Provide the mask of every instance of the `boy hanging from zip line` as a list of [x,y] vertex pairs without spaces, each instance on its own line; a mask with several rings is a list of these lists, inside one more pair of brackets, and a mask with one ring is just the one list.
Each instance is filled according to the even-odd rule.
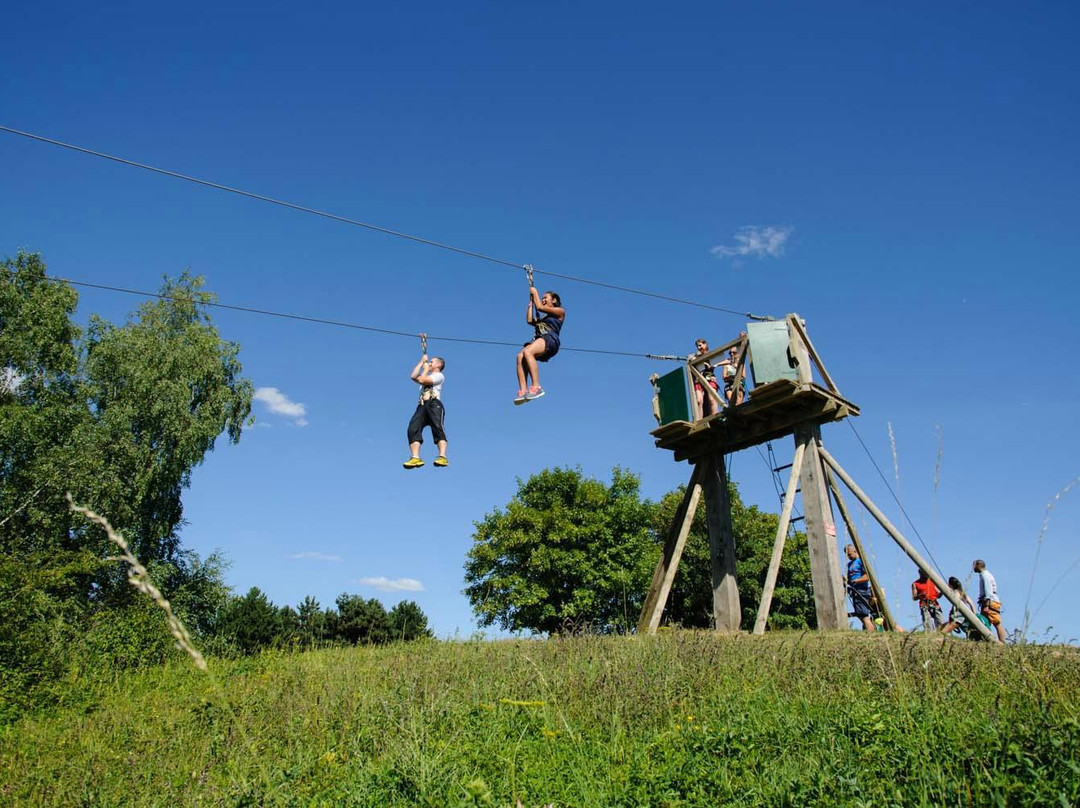
[[[419,401],[408,426],[407,437],[409,442],[411,458],[403,463],[404,469],[414,469],[425,465],[419,456],[420,447],[423,442],[422,431],[425,426],[430,428],[432,438],[437,444],[439,453],[434,462],[435,467],[445,467],[449,465],[446,456],[447,440],[444,430],[445,412],[441,399],[441,392],[444,381],[443,370],[446,362],[440,357],[432,357],[430,361],[425,350],[420,360],[410,374],[410,379],[421,386]],[[425,346],[426,342],[425,336],[421,335]]]
[[[518,354],[516,364],[518,383],[518,390],[513,404],[519,405],[543,396],[545,392],[540,385],[538,373],[538,362],[548,362],[560,349],[560,332],[565,319],[565,311],[561,306],[561,299],[557,293],[548,290],[541,297],[536,288],[530,283],[529,289],[530,299],[526,314],[526,322],[534,327],[534,337]],[[537,313],[542,313],[543,317],[538,317]]]

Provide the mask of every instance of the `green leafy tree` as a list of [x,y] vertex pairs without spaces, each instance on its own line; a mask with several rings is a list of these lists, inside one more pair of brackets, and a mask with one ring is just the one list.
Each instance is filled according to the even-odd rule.
[[651,505],[640,498],[638,477],[624,470],[614,469],[610,485],[584,477],[579,469],[547,469],[518,484],[518,491],[505,510],[495,510],[477,524],[465,566],[466,593],[481,626],[495,625],[511,631],[529,630],[551,634],[582,627],[601,632],[628,631],[636,622],[651,573],[655,543]]
[[385,644],[391,637],[391,626],[389,617],[382,603],[376,599],[365,599],[359,596],[344,593],[336,599],[337,614],[335,639],[351,644]]
[[[736,567],[742,610],[742,628],[753,627],[779,520],[778,516],[744,504],[734,483],[729,483],[733,531],[736,549]],[[704,500],[698,506],[670,594],[664,618],[666,622],[687,627],[712,627],[712,592],[710,554]],[[769,627],[774,628],[814,628],[816,623],[806,538],[801,532],[787,538],[770,612]],[[662,540],[670,526],[685,491],[685,486],[663,497],[656,512],[656,533]],[[653,550],[653,564],[659,553]]]
[[283,627],[281,612],[259,588],[253,586],[244,596],[232,599],[226,608],[222,621],[221,632],[232,641],[238,650],[246,654],[252,654],[276,644],[282,637]]
[[[237,345],[221,340],[206,311],[214,296],[202,290],[203,280],[186,275],[164,282],[160,299],[146,303],[120,328],[94,316],[85,334],[71,321],[78,298],[69,285],[48,279],[41,256],[22,252],[0,264],[0,511],[10,516],[0,523],[0,551],[27,557],[40,553],[56,559],[66,554],[86,554],[98,560],[111,553],[102,532],[69,514],[64,492],[108,516],[143,562],[176,561],[180,551],[178,529],[182,522],[181,494],[192,473],[223,432],[236,443],[251,406],[252,384],[241,376]],[[124,599],[131,592],[118,565],[100,565],[82,580],[85,597]]]
[[299,605],[297,611],[298,635],[301,642],[307,645],[312,645],[327,638],[327,621],[325,613],[321,609],[319,602],[311,596],[307,596]]
[[408,641],[432,637],[433,633],[428,627],[428,618],[415,601],[408,600],[399,602],[389,611],[390,633],[390,639]]
[[64,493],[110,517],[195,633],[213,633],[227,595],[219,556],[202,560],[180,547],[181,495],[192,473],[223,432],[235,443],[251,409],[252,386],[241,374],[237,345],[221,340],[206,311],[214,297],[202,290],[203,280],[186,275],[163,283],[162,298],[145,304],[121,327],[92,316],[85,332],[73,322],[78,297],[69,284],[49,279],[41,255],[21,252],[0,262],[0,515],[0,587],[12,597],[0,596],[0,684],[15,682],[26,704],[46,683],[79,666],[76,651],[89,644],[123,653],[123,665],[154,657],[158,653],[136,638],[141,630],[158,630],[154,613],[133,607],[136,595],[122,566],[108,560],[114,550],[100,530],[70,513]]

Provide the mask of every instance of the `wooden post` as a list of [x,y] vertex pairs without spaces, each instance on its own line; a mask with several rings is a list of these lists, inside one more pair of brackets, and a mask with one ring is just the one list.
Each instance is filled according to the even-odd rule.
[[[705,393],[711,396],[715,402],[718,411],[726,405],[726,399],[722,398],[718,392],[710,385],[704,376],[697,368],[692,365],[688,365],[692,379],[702,386]],[[699,420],[704,414],[700,411],[696,411],[696,416],[695,420]],[[696,395],[695,393],[694,400],[696,407]]]
[[803,510],[805,520],[818,629],[823,630],[838,630],[847,626],[846,613],[844,606],[844,589],[840,572],[835,526],[819,453],[821,449],[820,427],[814,424],[804,424],[795,428],[796,445],[805,447],[800,475]]
[[981,633],[983,637],[993,642],[998,642],[996,634],[988,629],[962,600],[956,597],[945,581],[921,556],[872,501],[828,452],[822,447],[820,451],[821,457],[845,484],[918,567],[925,572],[945,597],[963,614],[967,621]]
[[[803,325],[798,316],[794,314],[788,315],[789,327],[797,333],[808,355],[812,358],[828,388],[839,395],[839,391],[825,367],[820,357],[816,351]],[[806,380],[812,382],[812,378]]]
[[702,491],[701,481],[702,467],[695,465],[687,489],[675,515],[667,536],[661,557],[655,569],[650,588],[637,625],[637,634],[654,634],[658,628],[693,520]]
[[805,448],[803,444],[799,444],[796,449],[786,490],[771,558],[763,588],[757,616],[753,631],[757,635],[763,634],[766,626],[789,525]]
[[867,575],[874,595],[877,600],[884,619],[884,626],[887,630],[894,631],[896,627],[896,623],[891,614],[884,592],[872,568],[852,519],[839,489],[830,470],[827,465],[824,469],[829,489],[845,524],[849,535],[863,564],[863,568]]
[[737,584],[735,548],[731,519],[730,501],[723,454],[715,454],[703,461],[703,490],[705,499],[710,549],[713,595],[713,611],[716,631],[738,631],[741,621],[741,607]]

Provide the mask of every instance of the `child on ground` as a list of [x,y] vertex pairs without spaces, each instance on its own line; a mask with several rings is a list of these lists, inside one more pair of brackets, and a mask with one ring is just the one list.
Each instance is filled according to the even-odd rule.
[[911,584],[912,598],[919,603],[920,613],[923,625],[925,631],[930,631],[932,625],[935,629],[939,629],[946,623],[939,603],[940,593],[933,581],[929,577],[925,570],[920,569],[918,579]]
[[[958,629],[966,635],[971,635],[971,628],[963,614],[954,606],[950,612],[948,622],[938,630],[944,634],[950,634]],[[954,576],[948,579],[948,584],[955,597],[966,605],[974,613],[976,609],[975,604],[965,592],[959,579]]]

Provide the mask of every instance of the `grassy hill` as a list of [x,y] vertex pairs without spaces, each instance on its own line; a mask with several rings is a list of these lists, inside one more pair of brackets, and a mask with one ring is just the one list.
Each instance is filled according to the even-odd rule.
[[70,704],[0,729],[0,801],[7,805],[583,805],[1080,805],[1080,656],[1076,649],[1044,646],[1000,647],[920,636],[776,634],[763,638],[669,631],[653,638],[587,637],[546,641],[449,642],[273,654],[237,661],[211,660],[209,675],[180,660],[163,668],[112,675],[102,670],[73,686]]

